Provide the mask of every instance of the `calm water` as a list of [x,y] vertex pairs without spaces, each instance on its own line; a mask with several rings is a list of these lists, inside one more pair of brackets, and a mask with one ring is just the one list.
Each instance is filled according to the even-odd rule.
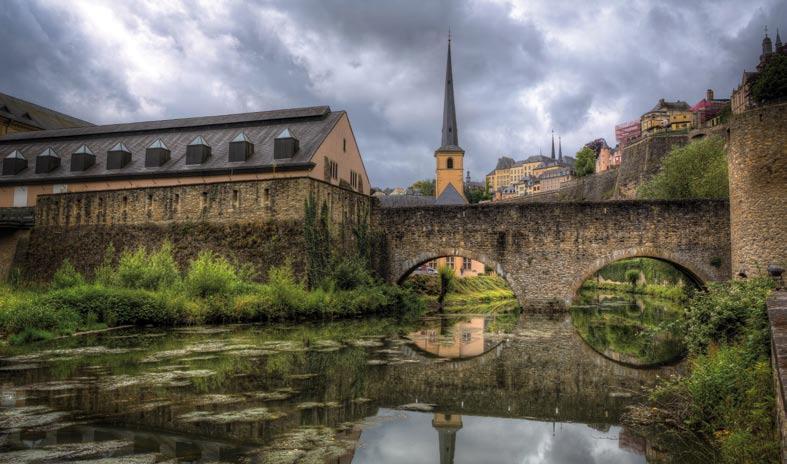
[[406,324],[390,320],[357,321],[292,327],[233,326],[114,332],[16,350],[6,348],[0,361],[0,462],[49,462],[142,463],[167,462],[340,463],[641,463],[661,453],[618,424],[625,407],[637,401],[640,390],[676,367],[637,369],[611,360],[578,336],[570,314],[555,316],[471,316],[430,318]]

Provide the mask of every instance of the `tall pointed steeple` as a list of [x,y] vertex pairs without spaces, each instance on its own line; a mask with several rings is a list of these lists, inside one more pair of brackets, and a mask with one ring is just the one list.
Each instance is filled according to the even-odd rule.
[[779,50],[782,46],[781,38],[780,37],[779,30],[777,27],[776,33],[776,37],[775,42],[776,50],[779,51]]
[[563,162],[562,147],[562,139],[560,135],[559,138],[559,142],[558,147],[559,145],[559,151],[558,160],[561,164]]
[[460,150],[458,139],[457,123],[452,72],[451,49],[451,36],[449,31],[444,96],[444,104],[443,121],[441,150],[449,149]]
[[552,130],[551,141],[551,157],[554,161],[555,157],[555,153],[554,134],[554,130]]

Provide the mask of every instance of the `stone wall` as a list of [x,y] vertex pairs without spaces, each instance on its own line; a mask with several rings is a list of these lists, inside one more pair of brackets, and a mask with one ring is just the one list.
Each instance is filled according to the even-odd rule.
[[15,263],[30,280],[47,281],[66,257],[80,271],[90,275],[100,263],[108,246],[113,245],[117,253],[141,247],[155,248],[165,241],[172,242],[177,261],[184,266],[202,250],[211,250],[242,263],[251,263],[263,278],[270,267],[290,261],[298,273],[304,266],[303,220],[305,200],[313,193],[318,204],[326,203],[329,207],[338,247],[351,247],[352,235],[351,230],[356,221],[369,218],[370,197],[309,178],[246,182],[48,195],[40,198],[36,210],[36,225],[30,232],[29,245],[26,252],[16,258]]
[[771,351],[771,357],[774,379],[774,392],[776,403],[776,412],[781,437],[782,463],[787,463],[787,414],[785,410],[785,401],[787,382],[787,291],[782,290],[773,293],[767,302],[772,344]]
[[615,195],[615,190],[618,173],[617,169],[613,169],[597,174],[574,179],[561,185],[561,189],[529,195],[518,197],[502,201],[513,202],[565,202],[588,201],[601,201],[613,199]]
[[688,135],[684,134],[673,135],[669,134],[661,134],[648,137],[624,147],[615,187],[615,198],[635,198],[638,186],[650,179],[659,171],[663,158],[675,147],[682,146],[688,144]]
[[674,263],[700,282],[726,280],[730,275],[729,203],[722,200],[688,200],[684,201],[623,201],[588,203],[498,203],[450,207],[426,207],[374,209],[373,226],[385,233],[385,244],[379,255],[386,259],[378,264],[381,273],[391,281],[399,281],[421,263],[442,256],[462,256],[477,260],[497,270],[507,281],[523,305],[539,307],[548,306],[560,307],[569,302],[583,282],[595,272],[611,262],[637,256],[658,258]]
[[787,229],[783,226],[787,218],[787,103],[755,109],[733,116],[730,126],[728,153],[730,184],[730,211],[732,246],[732,264],[735,275],[742,271],[750,276],[765,274],[768,264],[787,266]]

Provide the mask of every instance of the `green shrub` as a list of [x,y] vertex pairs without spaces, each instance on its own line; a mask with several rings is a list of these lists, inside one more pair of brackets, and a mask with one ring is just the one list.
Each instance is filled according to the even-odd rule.
[[340,290],[351,290],[363,286],[371,286],[374,282],[367,268],[360,259],[343,259],[336,263],[330,276],[335,284],[336,288]]
[[625,272],[625,277],[626,281],[630,284],[632,288],[636,288],[640,277],[640,270],[630,269]]
[[655,199],[721,198],[729,198],[727,163],[724,147],[725,141],[720,137],[715,136],[692,142],[685,146],[673,149],[663,160],[660,170],[651,180],[639,187],[638,198]]
[[46,331],[57,334],[73,332],[79,327],[82,321],[79,313],[70,308],[60,307],[52,304],[44,298],[35,297],[17,301],[7,306],[0,314],[0,326],[5,333],[13,335],[28,330]]
[[727,345],[695,358],[691,364],[691,373],[686,377],[664,383],[654,390],[651,398],[667,415],[670,422],[692,432],[710,444],[714,453],[718,453],[721,462],[730,463],[757,462],[777,462],[779,448],[773,421],[774,400],[770,365],[766,357],[753,361],[748,350],[742,345]]
[[124,252],[121,256],[116,273],[116,278],[118,285],[128,288],[139,288],[151,290],[170,287],[176,284],[180,279],[179,271],[172,254],[172,244],[166,241],[158,251],[149,254],[145,248],[139,248],[133,252]]
[[62,263],[60,267],[55,273],[51,284],[52,288],[58,289],[67,288],[83,285],[85,281],[83,277],[73,266],[67,258]]
[[199,254],[197,258],[191,261],[184,283],[186,291],[189,295],[203,298],[215,295],[220,295],[229,296],[235,292],[240,282],[236,269],[224,258],[215,254],[210,251],[204,251]]
[[56,336],[52,332],[45,330],[34,328],[25,328],[24,330],[16,334],[11,335],[8,342],[12,345],[19,345],[52,339]]
[[726,283],[710,283],[707,292],[698,292],[689,302],[686,312],[687,345],[691,353],[699,354],[704,353],[710,344],[731,343],[741,340],[746,342],[756,354],[765,354],[769,353],[769,332],[765,299],[773,287],[773,281],[768,278],[757,278],[740,281],[734,281]]

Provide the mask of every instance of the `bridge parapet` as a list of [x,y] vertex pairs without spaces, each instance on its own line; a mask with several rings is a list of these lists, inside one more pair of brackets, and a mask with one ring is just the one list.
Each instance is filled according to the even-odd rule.
[[384,234],[387,262],[380,264],[382,272],[391,283],[400,281],[419,265],[437,257],[454,255],[472,258],[485,263],[505,278],[523,305],[527,307],[562,307],[570,303],[584,280],[609,263],[630,257],[649,257],[671,262],[699,283],[729,279],[730,273],[729,204],[724,200],[628,201],[572,203],[490,204],[444,207],[375,208],[373,216],[374,226]]

